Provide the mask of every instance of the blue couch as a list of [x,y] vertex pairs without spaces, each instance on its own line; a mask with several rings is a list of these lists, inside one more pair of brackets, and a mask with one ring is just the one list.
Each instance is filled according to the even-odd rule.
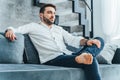
[[[28,35],[26,34],[24,35],[20,34],[16,34],[17,36],[17,40],[16,40],[13,42],[12,42],[5,38],[3,33],[0,33],[0,80],[85,80],[84,71],[82,69],[78,68],[70,68],[64,67],[52,66],[44,65],[40,64],[40,59],[39,59],[37,51],[31,41]],[[100,71],[102,79],[103,80],[120,80],[120,64],[119,66],[120,61],[119,52],[120,54],[120,49],[117,49],[117,50],[113,59],[113,64],[110,65],[106,64],[100,64]],[[14,52],[9,52],[12,51]],[[24,49],[21,49],[22,48]]]

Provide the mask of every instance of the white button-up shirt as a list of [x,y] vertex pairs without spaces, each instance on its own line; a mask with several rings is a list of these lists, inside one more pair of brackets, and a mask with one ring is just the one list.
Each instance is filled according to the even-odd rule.
[[80,40],[84,38],[83,37],[79,37],[73,36],[62,28],[63,27],[58,26],[53,24],[52,27],[53,28],[50,28],[46,25],[44,23],[40,22],[40,24],[36,23],[32,23],[18,27],[19,28],[8,27],[8,29],[11,29],[15,32],[24,34],[28,33],[31,39],[31,40],[36,48],[39,54],[40,59],[41,63],[43,63],[55,58],[60,55],[64,53],[68,55],[70,55],[72,52],[67,49],[66,48],[65,42],[66,43],[69,45],[73,46],[77,48],[80,47]]

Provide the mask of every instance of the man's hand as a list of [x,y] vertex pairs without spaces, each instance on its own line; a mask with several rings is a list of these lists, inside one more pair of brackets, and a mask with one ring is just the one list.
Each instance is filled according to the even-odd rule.
[[101,45],[100,41],[96,39],[91,39],[93,40],[88,40],[87,43],[88,46],[92,46],[94,43],[99,49],[101,46]]
[[16,36],[12,30],[10,29],[6,31],[5,36],[7,38],[12,41],[16,40]]

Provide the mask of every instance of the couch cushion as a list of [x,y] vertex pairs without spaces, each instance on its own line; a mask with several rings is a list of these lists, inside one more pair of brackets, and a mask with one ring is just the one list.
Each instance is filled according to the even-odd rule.
[[17,38],[17,40],[13,41],[11,41],[5,38],[3,33],[0,33],[0,63],[23,63],[23,58],[24,44],[24,39],[23,35],[19,34],[16,34]]
[[27,35],[29,34],[24,34],[25,40],[25,55],[24,60],[26,57],[26,61],[24,62],[31,64],[40,64],[40,62],[37,50],[36,49],[31,41],[29,36]]
[[96,57],[97,59],[99,64],[111,64],[100,54]]
[[103,49],[100,53],[101,58],[101,60],[99,56],[98,58],[100,61],[101,62],[107,64],[112,64],[112,60],[115,54],[115,52],[118,47],[118,45],[114,43],[119,43],[114,41],[110,43],[106,43]]
[[37,64],[0,64],[0,80],[85,80],[84,77],[84,71],[82,69],[74,68],[57,67],[55,66],[39,65]]

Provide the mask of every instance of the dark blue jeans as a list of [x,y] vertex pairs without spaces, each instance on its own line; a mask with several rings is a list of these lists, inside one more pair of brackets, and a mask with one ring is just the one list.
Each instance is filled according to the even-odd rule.
[[[103,48],[104,46],[104,42],[102,38],[98,37],[94,38],[97,39],[101,42],[101,48],[97,48],[97,46],[96,45],[88,46],[84,46],[84,48],[77,52],[72,54],[73,55],[64,55],[66,54],[62,55],[61,55],[56,58],[45,63],[43,64],[47,65],[60,66],[68,67],[81,68],[84,70],[86,78],[86,80],[101,80],[100,73],[99,72],[98,63],[96,59],[96,57],[100,52]],[[75,57],[81,54],[82,53],[84,52],[87,52],[92,54],[93,56],[93,63],[89,65],[83,64],[79,64],[75,61]]]

